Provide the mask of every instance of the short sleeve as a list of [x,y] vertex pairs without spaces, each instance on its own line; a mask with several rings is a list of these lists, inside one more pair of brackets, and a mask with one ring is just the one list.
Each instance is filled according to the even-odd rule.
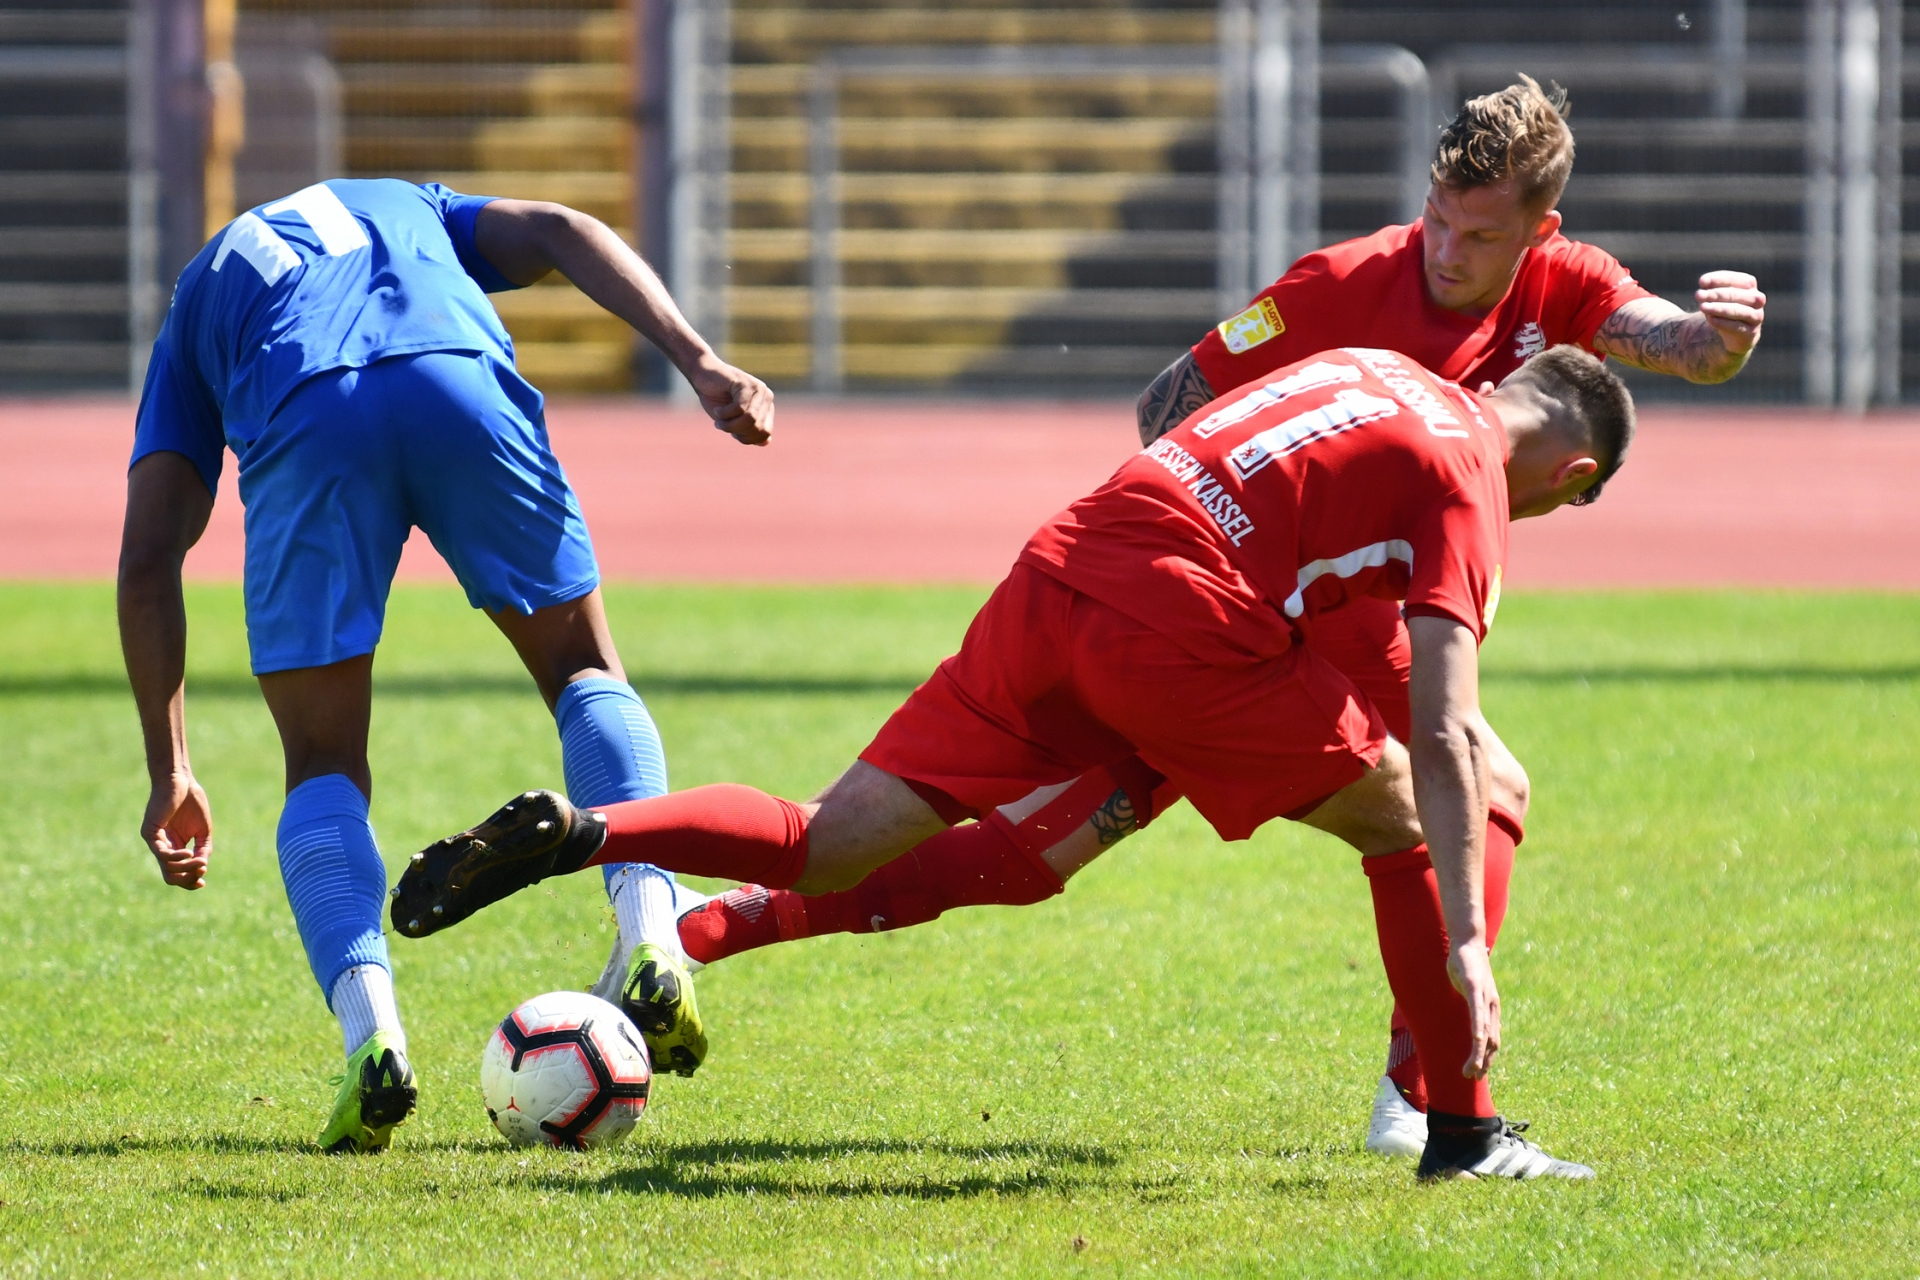
[[510,291],[523,287],[510,281],[480,254],[475,244],[475,223],[481,209],[500,197],[467,195],[455,192],[439,183],[422,184],[422,188],[436,204],[462,267],[484,292],[494,293]]
[[1334,343],[1306,344],[1303,324],[1308,316],[1319,316],[1339,283],[1327,255],[1315,252],[1302,257],[1286,274],[1259,293],[1246,309],[1215,326],[1192,349],[1193,359],[1217,397]]
[[1404,609],[1406,616],[1439,616],[1453,619],[1468,627],[1479,641],[1484,639],[1498,605],[1506,548],[1507,512],[1481,485],[1454,491],[1427,512],[1413,541],[1413,566]]
[[1595,246],[1569,240],[1567,251],[1553,276],[1555,292],[1563,295],[1555,300],[1571,308],[1567,324],[1569,340],[1590,351],[1598,330],[1619,307],[1638,299],[1658,296],[1639,284],[1628,269],[1611,255]]
[[203,383],[175,357],[166,331],[154,344],[136,417],[134,449],[128,467],[155,452],[177,452],[193,462],[210,494],[216,495],[224,458],[225,437],[221,412]]

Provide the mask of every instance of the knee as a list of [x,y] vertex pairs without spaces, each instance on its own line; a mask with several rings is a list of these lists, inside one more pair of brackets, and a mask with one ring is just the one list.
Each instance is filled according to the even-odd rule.
[[1517,819],[1524,821],[1530,800],[1530,782],[1525,770],[1518,760],[1503,748],[1495,754],[1495,758],[1490,763],[1490,787],[1489,798],[1492,804],[1504,810]]

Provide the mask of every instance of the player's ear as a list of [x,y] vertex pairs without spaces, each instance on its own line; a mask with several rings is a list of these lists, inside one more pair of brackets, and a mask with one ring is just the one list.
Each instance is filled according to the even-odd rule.
[[1556,493],[1582,488],[1590,478],[1598,474],[1600,467],[1596,460],[1587,456],[1577,456],[1564,461],[1554,472],[1551,479],[1551,486]]
[[1537,247],[1544,243],[1560,230],[1563,220],[1561,213],[1556,209],[1551,209],[1545,213],[1534,227],[1529,240],[1529,247]]

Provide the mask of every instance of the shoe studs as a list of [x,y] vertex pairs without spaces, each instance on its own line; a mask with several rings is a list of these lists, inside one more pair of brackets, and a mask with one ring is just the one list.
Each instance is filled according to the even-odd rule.
[[432,908],[432,914],[437,917],[444,915],[444,904],[435,904]]
[[551,821],[544,820],[536,823],[536,831],[543,833],[550,831],[554,825]]

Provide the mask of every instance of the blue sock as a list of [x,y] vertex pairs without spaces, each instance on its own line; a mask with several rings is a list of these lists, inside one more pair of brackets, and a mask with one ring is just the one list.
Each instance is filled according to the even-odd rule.
[[[554,708],[561,741],[568,798],[576,805],[590,807],[664,795],[668,789],[664,752],[655,726],[642,700],[629,684],[608,678],[592,678],[568,684]],[[630,864],[603,864],[603,876],[609,884]]]
[[368,800],[345,775],[333,774],[307,780],[287,795],[276,837],[284,885],[313,974],[330,1006],[335,981],[353,965],[372,965],[391,970],[382,928],[382,914],[388,881],[369,820]]

